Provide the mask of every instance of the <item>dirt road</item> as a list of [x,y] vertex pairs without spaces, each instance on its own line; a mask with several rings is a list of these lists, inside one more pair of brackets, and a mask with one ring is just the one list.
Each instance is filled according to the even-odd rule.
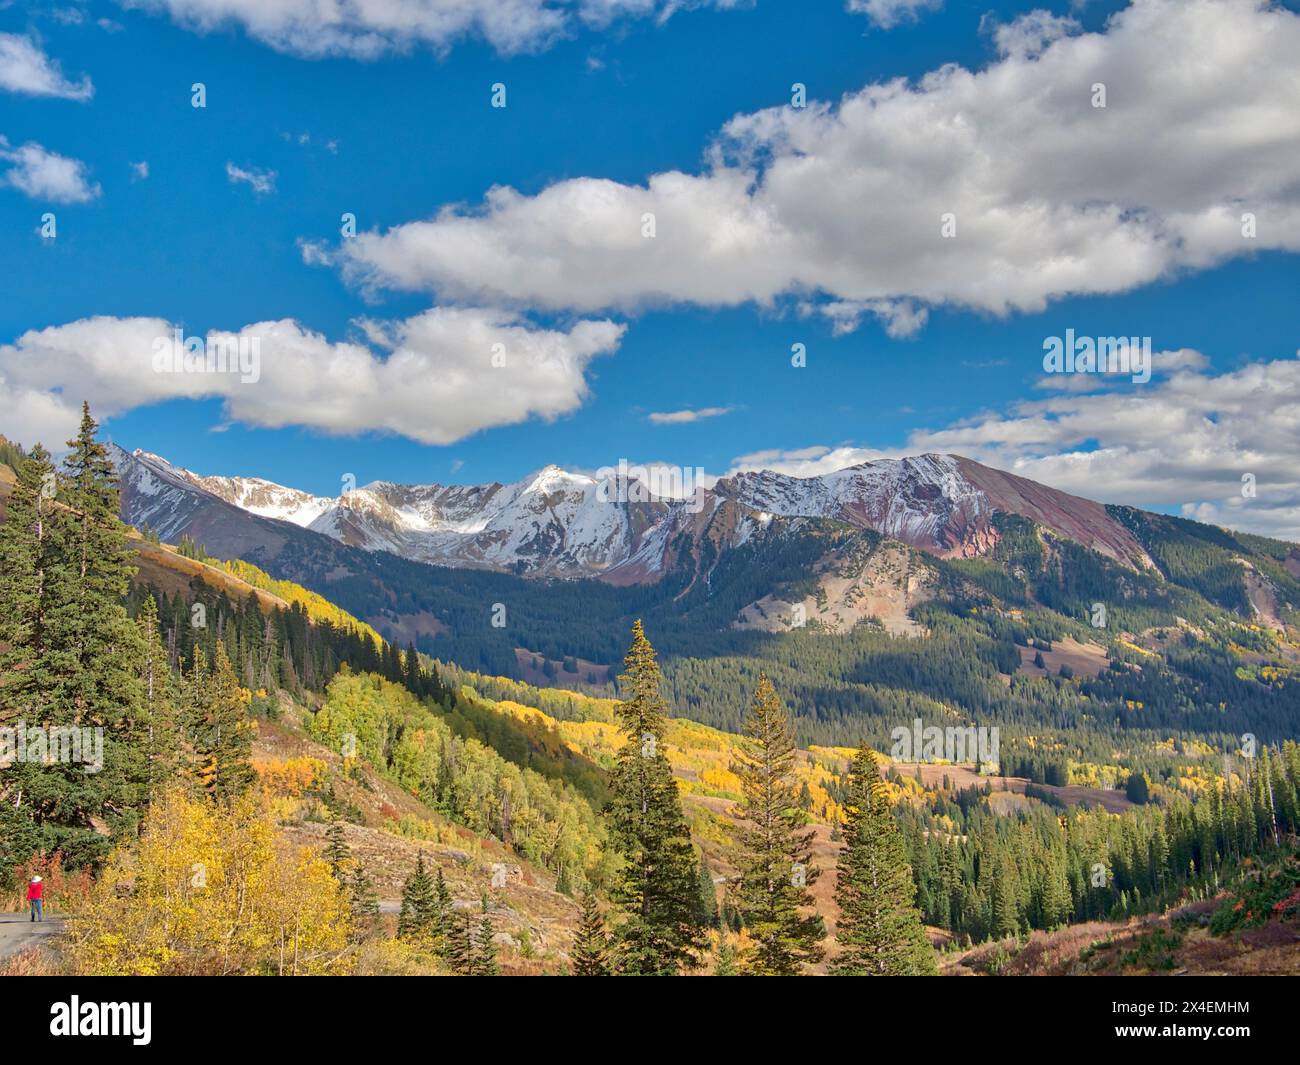
[[48,917],[42,922],[32,922],[28,913],[16,913],[6,912],[0,914],[0,959],[16,954],[62,932],[64,928],[64,920],[58,917]]

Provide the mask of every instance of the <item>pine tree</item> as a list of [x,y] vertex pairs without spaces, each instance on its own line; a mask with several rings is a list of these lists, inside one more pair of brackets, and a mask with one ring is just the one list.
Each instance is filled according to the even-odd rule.
[[6,520],[0,524],[0,692],[7,707],[23,707],[26,714],[40,714],[49,696],[43,689],[49,682],[42,674],[48,622],[49,600],[45,572],[50,563],[56,475],[47,453],[38,444],[16,470],[17,477],[6,502]]
[[[38,765],[25,762],[6,774],[4,793],[28,806],[29,819],[40,829],[43,850],[60,850],[71,867],[99,861],[116,839],[133,835],[149,796],[149,771],[140,672],[142,649],[139,631],[122,606],[132,577],[126,529],[118,517],[117,475],[106,450],[96,439],[97,426],[84,407],[81,424],[59,474],[39,445],[20,467],[0,539],[0,644],[0,688],[6,702],[17,706],[27,726],[61,731],[67,739],[91,740],[95,751]],[[99,764],[94,772],[85,772],[90,760]]]
[[575,938],[572,956],[574,976],[609,976],[608,938],[598,903],[593,892],[588,890],[582,898],[580,923]]
[[379,899],[373,884],[361,863],[357,861],[347,885],[353,913],[360,921],[371,922],[377,920],[380,914]]
[[330,866],[332,873],[341,885],[346,884],[348,879],[347,872],[352,863],[352,856],[341,821],[335,819],[330,822],[326,832],[326,845],[323,851],[323,856]]
[[735,976],[740,975],[737,963],[737,954],[734,942],[726,928],[719,929],[714,955],[713,976]]
[[819,871],[811,866],[812,831],[806,831],[794,774],[796,751],[787,715],[766,674],[761,674],[746,725],[747,745],[743,747],[735,770],[740,777],[743,799],[739,813],[741,822],[737,830],[739,881],[737,901],[752,944],[740,957],[743,975],[797,976],[804,965],[816,963],[823,957],[824,924],[813,910],[814,901],[807,887],[816,880]]
[[157,789],[173,779],[179,770],[182,755],[180,742],[182,732],[176,700],[175,686],[166,650],[161,638],[158,608],[153,595],[147,595],[135,620],[140,631],[142,650],[140,679],[143,699],[144,720],[147,737],[148,778],[151,789]]
[[831,971],[838,975],[929,975],[936,972],[935,959],[914,904],[915,889],[903,842],[894,820],[873,752],[865,743],[858,749],[851,766],[845,828],[846,845],[840,855],[835,896],[841,910],[837,936],[843,952],[831,963]]
[[716,927],[719,922],[719,912],[716,889],[706,859],[701,851],[699,857],[697,871],[698,896],[697,923],[704,928]]
[[454,907],[453,901],[445,882],[442,870],[438,868],[435,875],[434,892],[434,905],[431,928],[435,943],[440,949],[445,948],[447,938],[450,933]]
[[195,649],[195,675],[191,680],[191,713],[196,729],[194,746],[201,789],[214,801],[229,802],[247,790],[255,776],[250,762],[254,728],[248,716],[246,702],[223,642],[218,639],[211,672],[202,671],[204,661],[200,648]]
[[[25,459],[15,458],[17,477],[6,503],[6,520],[0,524],[0,724],[10,727],[41,725],[48,715],[48,662],[45,654],[49,604],[45,574],[49,564],[55,474],[47,453],[38,444]],[[0,876],[8,881],[11,869],[38,851],[50,849],[58,792],[42,796],[42,767],[19,760],[6,768],[0,779]]]
[[427,870],[422,852],[417,855],[416,868],[403,886],[397,934],[400,939],[413,939],[432,935],[438,931],[435,927],[439,909],[438,895],[434,879]]
[[660,691],[661,678],[653,649],[637,620],[620,685],[623,700],[615,707],[618,725],[625,738],[610,780],[612,797],[607,811],[612,838],[624,860],[612,893],[625,917],[616,930],[619,972],[628,975],[673,975],[694,964],[703,939],[696,918],[698,896],[694,852],[679,793],[664,747],[667,708]]
[[471,962],[469,975],[478,976],[500,976],[500,968],[498,962],[493,928],[488,917],[485,913],[480,919],[473,937]]
[[447,961],[454,974],[467,976],[474,974],[474,944],[470,916],[466,911],[458,910],[453,912],[450,918],[445,955]]

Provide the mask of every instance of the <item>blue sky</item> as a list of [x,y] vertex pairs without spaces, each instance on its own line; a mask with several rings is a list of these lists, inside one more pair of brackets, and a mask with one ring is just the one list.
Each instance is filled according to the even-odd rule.
[[[868,457],[927,449],[955,450],[1077,492],[1292,536],[1300,529],[1295,423],[1300,159],[1283,115],[1297,81],[1295,6],[1212,0],[1126,4],[930,2],[708,4],[655,15],[518,1],[550,28],[519,40],[403,27],[289,36],[267,16],[298,1],[195,2],[189,10],[263,11],[203,28],[184,21],[179,0],[126,5],[65,2],[0,5],[0,41],[28,65],[0,80],[0,432],[58,433],[70,397],[87,393],[113,438],[205,473],[250,474],[333,495],[343,474],[408,482],[513,480],[548,462],[590,470],[625,458],[725,471],[750,464],[813,472]],[[338,343],[387,357],[360,321],[404,323],[444,310],[489,316],[491,328],[547,335],[572,361],[550,400],[519,399],[494,413],[493,367],[461,349],[483,333],[458,319],[427,350],[407,337],[427,377],[482,372],[488,385],[430,399],[423,429],[418,406],[390,419],[383,396],[337,415],[294,414],[293,372],[251,386],[262,399],[170,398],[166,389],[132,391],[158,320],[199,335],[289,319],[313,339],[300,356],[319,367]],[[642,275],[609,248],[574,249],[565,218],[610,193],[635,225],[646,182],[676,170],[721,189],[711,149],[722,142],[760,176],[823,157],[801,194],[773,178],[728,199],[744,217],[717,217],[718,240],[741,248],[707,255],[712,191],[652,195],[665,251]],[[1158,372],[1150,384],[1045,380],[1042,342],[1071,328],[1078,334],[1151,336]],[[1227,79],[1247,53],[1263,68],[1225,121],[1196,94],[1217,88],[1169,84],[1140,66],[1199,39]],[[1093,120],[1051,94],[1077,70],[1088,99],[1087,41],[1103,51],[1115,136],[1071,134],[1054,153],[1015,132]],[[952,264],[889,228],[894,217],[931,219],[928,167],[955,204],[963,257]],[[1258,212],[1260,236],[1236,246],[1222,235],[1222,213]],[[793,82],[805,83],[811,107],[720,136],[733,118],[789,111]],[[901,77],[895,96],[853,117],[844,101]],[[927,90],[922,79],[948,64],[987,78]],[[325,382],[302,391],[302,409],[349,405]],[[1235,487],[1244,471],[1259,476],[1260,496],[1245,506]],[[1147,127],[1180,138],[1176,151],[1131,137]],[[517,191],[511,211],[484,205],[494,185]],[[970,143],[929,151],[968,119]],[[25,145],[72,162],[44,170]],[[344,211],[369,241],[340,240]],[[207,107],[191,107],[191,83],[206,84]],[[791,344],[807,345],[807,367],[791,367]],[[38,232],[47,210],[58,220],[53,241]],[[558,216],[546,191],[572,189]],[[489,106],[496,82],[507,86],[507,107]],[[279,360],[282,340],[266,341],[263,363]],[[876,203],[881,188],[898,198],[896,211]],[[87,337],[104,349],[84,366]]]

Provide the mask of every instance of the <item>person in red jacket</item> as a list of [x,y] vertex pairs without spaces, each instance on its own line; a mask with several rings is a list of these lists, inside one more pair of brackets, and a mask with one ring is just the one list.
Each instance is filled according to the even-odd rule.
[[38,875],[32,878],[27,890],[27,897],[31,910],[31,921],[43,921],[42,906],[43,887],[42,878]]

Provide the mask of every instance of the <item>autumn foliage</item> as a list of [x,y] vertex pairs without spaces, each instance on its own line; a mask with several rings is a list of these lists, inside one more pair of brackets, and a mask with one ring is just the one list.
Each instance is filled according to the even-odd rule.
[[327,974],[341,968],[351,926],[350,904],[325,861],[313,851],[286,844],[252,795],[223,808],[173,790],[163,795],[150,811],[137,847],[115,850],[87,901],[71,921],[68,951],[75,972],[99,975],[144,975]]

